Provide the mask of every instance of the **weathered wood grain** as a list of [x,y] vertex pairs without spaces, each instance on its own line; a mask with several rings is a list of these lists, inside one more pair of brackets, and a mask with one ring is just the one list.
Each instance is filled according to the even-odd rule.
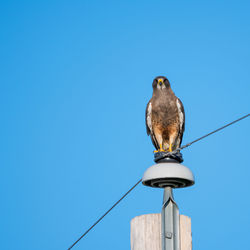
[[[161,250],[161,214],[146,214],[148,215],[143,215],[135,217],[131,221],[131,250]],[[188,216],[180,215],[180,232],[181,250],[192,250],[192,243],[191,224],[191,220]]]

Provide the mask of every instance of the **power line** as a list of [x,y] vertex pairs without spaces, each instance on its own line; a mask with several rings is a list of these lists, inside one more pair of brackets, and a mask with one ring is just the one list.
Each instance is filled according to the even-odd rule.
[[180,150],[185,148],[188,147],[194,143],[199,141],[223,129],[235,123],[239,122],[239,121],[244,119],[248,117],[250,114],[248,114],[244,116],[225,125],[205,135],[185,145],[179,148]]
[[[140,183],[142,179],[140,179],[137,183],[130,188],[114,205],[108,210],[83,234],[68,248],[68,250],[72,249],[84,236],[100,222],[107,214],[123,200],[136,186]],[[250,114],[246,114],[248,115],[243,116],[238,119],[231,122],[209,133],[181,147],[175,150],[177,151],[186,148],[199,141],[221,130],[248,117]]]
[[70,249],[80,241],[90,230],[104,218],[115,206],[119,203],[140,183],[142,179],[140,179],[137,183],[126,192],[112,207],[99,218],[85,233],[76,241],[68,248],[68,250]]

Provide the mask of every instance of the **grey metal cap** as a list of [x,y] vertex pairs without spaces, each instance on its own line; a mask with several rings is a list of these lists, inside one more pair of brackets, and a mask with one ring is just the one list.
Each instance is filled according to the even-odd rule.
[[169,162],[165,163],[159,163],[152,166],[146,170],[144,174],[142,179],[142,183],[147,186],[154,187],[163,188],[168,186],[174,188],[180,188],[190,186],[194,184],[195,182],[193,174],[190,169],[179,163],[175,162]]

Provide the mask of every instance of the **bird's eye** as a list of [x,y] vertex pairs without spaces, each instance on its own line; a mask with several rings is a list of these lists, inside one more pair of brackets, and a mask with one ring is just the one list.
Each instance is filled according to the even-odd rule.
[[168,79],[164,79],[164,84],[167,86],[169,86],[169,83]]

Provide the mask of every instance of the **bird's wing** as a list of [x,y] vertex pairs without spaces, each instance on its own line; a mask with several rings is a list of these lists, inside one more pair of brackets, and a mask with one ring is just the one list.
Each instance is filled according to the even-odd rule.
[[152,106],[151,99],[147,105],[145,119],[147,134],[148,135],[150,135],[152,142],[156,149],[159,149],[159,147],[158,143],[154,134],[152,123]]
[[177,104],[179,119],[180,124],[179,135],[180,142],[179,145],[180,146],[182,142],[182,139],[185,128],[185,116],[184,107],[180,99],[178,97],[176,101]]
[[150,100],[147,105],[145,119],[147,134],[148,135],[152,133],[152,116],[151,118],[152,112],[152,105]]

